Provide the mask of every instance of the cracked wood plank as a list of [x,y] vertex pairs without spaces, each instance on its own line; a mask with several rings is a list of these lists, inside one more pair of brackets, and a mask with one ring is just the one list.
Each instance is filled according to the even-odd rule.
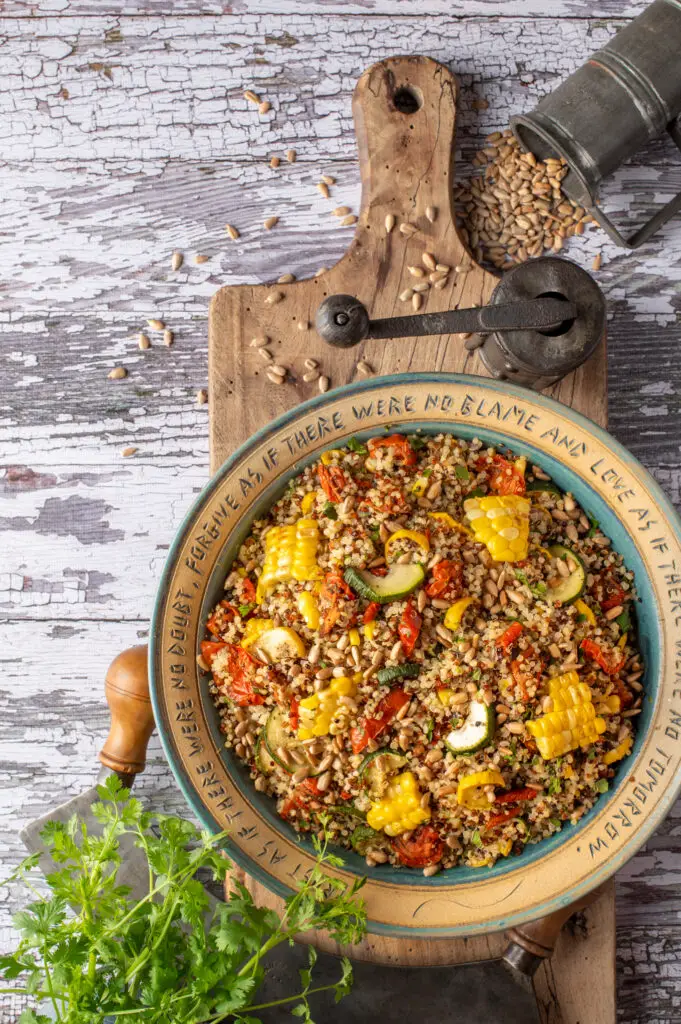
[[[306,14],[183,18],[121,17],[3,19],[0,49],[5,89],[0,94],[0,142],[5,160],[125,158],[265,159],[274,149],[297,148],[301,155],[347,156],[353,139],[349,98],[359,71],[394,52],[424,53],[452,67],[463,87],[459,115],[459,131],[466,131],[473,120],[487,129],[493,109],[498,124],[506,125],[510,113],[530,108],[617,31],[622,19],[579,19],[529,18],[460,20],[442,15],[389,18]],[[272,110],[264,116],[242,94],[249,87],[272,102]],[[289,31],[299,42],[289,48],[267,44],[265,39]],[[485,112],[474,109],[474,101],[484,98],[490,104]]]

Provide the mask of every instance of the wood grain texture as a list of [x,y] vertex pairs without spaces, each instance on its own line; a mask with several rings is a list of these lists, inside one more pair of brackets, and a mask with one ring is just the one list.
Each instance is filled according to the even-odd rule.
[[[313,356],[337,386],[354,380],[359,359],[366,359],[378,374],[432,370],[486,374],[476,354],[468,353],[460,336],[406,338],[397,342],[370,341],[350,349],[329,349],[310,328],[321,300],[331,294],[349,294],[361,299],[373,319],[403,312],[399,294],[418,280],[408,269],[421,266],[424,249],[453,269],[447,288],[427,291],[423,303],[428,312],[486,304],[498,279],[475,264],[458,236],[451,196],[454,182],[453,147],[456,122],[457,86],[445,67],[425,58],[391,58],[374,65],[361,76],[352,98],[362,184],[361,210],[355,234],[347,252],[333,268],[312,280],[287,285],[223,287],[212,300],[209,329],[209,358],[211,462],[214,469],[253,432],[318,389],[302,380],[305,358]],[[596,936],[586,952],[563,944],[550,965],[543,964],[536,978],[543,1022],[556,1024],[562,1011],[565,1024],[577,1024],[590,1011],[592,1024],[615,1024],[615,957],[614,884],[608,885],[597,905],[584,910],[585,927]],[[392,965],[434,966],[500,956],[508,940],[501,934],[473,938],[423,941],[373,935],[345,951],[322,932],[303,935],[303,939],[325,951]],[[604,425],[607,421],[606,344],[601,345],[586,365],[555,387],[556,396]],[[277,362],[289,368],[289,380],[279,386],[269,382],[251,338],[268,336]],[[238,873],[257,901],[281,912],[283,901],[243,873]],[[419,109],[407,115],[399,110],[399,96],[405,89],[420,102]],[[601,982],[601,1004],[595,1008],[586,979],[588,966],[592,983]],[[425,215],[428,207],[437,211],[434,223]],[[399,228],[410,224],[414,233],[406,236]],[[386,216],[393,217],[394,227],[386,232]]]
[[[358,205],[359,174],[350,122],[350,94],[358,70],[387,53],[418,50],[446,61],[460,76],[457,170],[462,175],[485,132],[506,126],[510,113],[528,109],[613,32],[620,19],[639,13],[647,3],[622,0],[451,0],[349,0],[343,1],[241,0],[238,14],[223,14],[223,1],[178,0],[171,6],[159,0],[41,0],[40,5],[6,0],[0,11],[0,124],[3,194],[0,210],[0,491],[0,857],[3,875],[22,856],[17,830],[63,796],[75,795],[96,772],[96,756],[108,727],[101,687],[107,665],[119,650],[145,638],[154,590],[168,545],[208,472],[207,409],[194,407],[194,393],[207,381],[207,302],[220,284],[270,281],[289,269],[302,277],[339,260],[353,233],[332,218],[313,185],[326,170],[338,177],[333,201]],[[680,390],[681,230],[669,223],[659,238],[632,255],[616,249],[598,232],[570,245],[567,254],[588,268],[597,250],[605,257],[599,278],[609,301],[609,405],[611,430],[644,462],[680,508]],[[622,1024],[670,1024],[680,1016],[681,806],[677,806],[649,843],[617,876],[619,1013]],[[679,158],[667,146],[656,145],[608,184],[609,209],[640,217],[681,187]],[[170,811],[187,812],[154,736],[146,771],[138,783],[141,795]],[[165,317],[178,333],[174,347],[138,352],[133,337],[150,315]],[[254,84],[274,100],[266,124],[242,101],[241,88]],[[21,894],[0,890],[0,947],[10,943],[9,921]],[[300,162],[271,172],[265,159],[294,146]],[[15,1024],[20,1008],[18,1000],[0,1006],[0,1024]],[[106,373],[118,361],[131,368],[126,382],[107,382]],[[223,224],[233,220],[245,229],[241,241],[227,244]],[[169,272],[169,255],[177,247],[188,257],[178,276]],[[266,235],[261,222],[272,212],[282,217],[276,230]],[[195,267],[192,254],[211,253],[211,262]],[[139,447],[132,459],[119,455],[127,444]]]

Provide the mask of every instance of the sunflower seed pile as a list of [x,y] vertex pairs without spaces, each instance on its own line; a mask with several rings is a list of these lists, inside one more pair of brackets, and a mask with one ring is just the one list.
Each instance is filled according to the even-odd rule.
[[502,270],[548,251],[558,253],[567,238],[583,234],[585,226],[593,220],[586,211],[566,197],[561,189],[561,182],[569,170],[563,159],[537,160],[532,153],[524,152],[510,130],[489,134],[486,147],[476,154],[472,164],[481,171],[455,187],[454,194],[462,236],[477,261],[485,261]]

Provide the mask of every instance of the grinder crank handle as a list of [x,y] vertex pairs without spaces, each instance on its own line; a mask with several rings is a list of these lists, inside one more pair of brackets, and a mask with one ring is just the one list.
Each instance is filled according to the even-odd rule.
[[111,729],[98,757],[104,768],[116,773],[129,789],[136,775],[144,770],[147,745],[155,724],[149,692],[147,661],[148,652],[146,644],[126,649],[113,660],[106,674],[105,694],[111,713]]
[[536,972],[541,962],[552,956],[559,935],[563,927],[572,915],[594,903],[601,895],[605,887],[601,886],[573,903],[565,906],[541,919],[510,929],[507,933],[510,942],[502,957],[502,962],[514,974],[531,978]]

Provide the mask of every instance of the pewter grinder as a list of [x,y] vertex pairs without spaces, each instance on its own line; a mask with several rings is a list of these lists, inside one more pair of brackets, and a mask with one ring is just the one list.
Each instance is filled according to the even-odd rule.
[[511,117],[511,126],[520,144],[540,159],[563,157],[570,169],[560,186],[575,203],[586,208],[618,245],[635,248],[652,236],[662,225],[681,210],[681,193],[675,196],[630,237],[625,237],[597,203],[600,182],[651,141],[667,131],[681,151],[681,0],[656,0],[652,4],[556,89],[541,101],[532,113]]
[[323,340],[336,347],[349,348],[366,339],[390,339],[431,335],[472,334],[466,345],[469,349],[479,348],[483,363],[492,376],[538,390],[549,387],[589,358],[605,334],[606,307],[602,292],[591,276],[573,262],[555,257],[541,257],[516,266],[499,281],[488,306],[371,320],[363,303],[348,295],[330,295],[319,307],[316,318],[316,330]]

